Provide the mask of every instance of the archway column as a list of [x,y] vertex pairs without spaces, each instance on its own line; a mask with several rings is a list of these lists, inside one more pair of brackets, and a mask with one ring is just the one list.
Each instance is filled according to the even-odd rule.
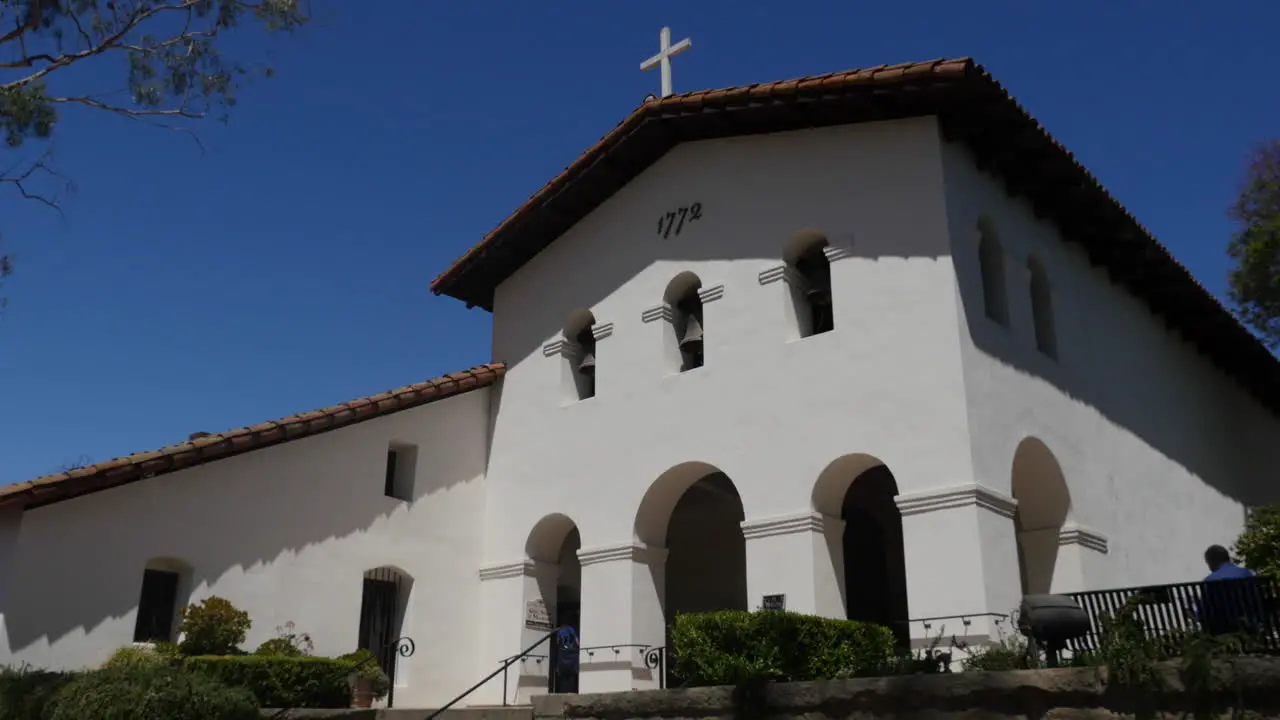
[[746,544],[748,609],[758,609],[767,595],[785,595],[786,610],[834,618],[843,618],[846,612],[843,596],[843,520],[810,510],[799,513],[746,520],[741,525]]
[[[544,620],[551,621],[556,603],[556,582],[559,572],[557,564],[525,560],[486,566],[480,570],[481,588],[482,648],[480,655],[479,678],[499,667],[504,660],[518,654],[550,631],[550,627],[538,624]],[[527,703],[530,696],[548,693],[549,648],[545,645],[528,658],[515,662],[506,673],[506,699],[508,703]],[[473,703],[486,704],[501,704],[503,700],[503,676],[499,675],[475,693]],[[545,618],[538,615],[546,610]]]
[[1016,609],[1021,598],[1014,519],[1017,503],[1012,497],[978,484],[964,484],[899,495],[895,500],[902,516],[911,637],[913,644],[923,643],[942,632],[972,643],[982,643],[1008,629],[1008,623],[992,616],[1009,614]]
[[1076,523],[1068,523],[1058,533],[1057,542],[1059,546],[1057,569],[1054,574],[1052,591],[1056,593],[1071,593],[1113,586],[1106,576],[1106,557],[1109,551],[1108,537],[1096,530]]
[[660,679],[657,670],[645,667],[645,650],[665,645],[665,625],[662,600],[664,595],[666,549],[633,542],[587,548],[578,551],[581,572],[582,602],[581,607],[582,647],[615,646],[621,652],[599,651],[592,654],[582,653],[580,660],[579,690],[583,693],[608,692],[658,688]]

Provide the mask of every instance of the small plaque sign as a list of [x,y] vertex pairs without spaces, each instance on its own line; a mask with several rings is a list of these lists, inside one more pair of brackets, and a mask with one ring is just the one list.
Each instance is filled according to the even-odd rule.
[[525,627],[529,629],[548,632],[554,628],[552,624],[548,610],[544,600],[541,598],[527,602],[526,607]]
[[786,598],[785,594],[774,594],[772,595],[764,595],[762,601],[762,609],[770,611],[782,611],[786,609]]

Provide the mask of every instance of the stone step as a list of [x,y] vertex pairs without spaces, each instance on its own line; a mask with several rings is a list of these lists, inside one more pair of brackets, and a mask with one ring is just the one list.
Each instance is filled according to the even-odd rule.
[[[425,720],[434,710],[430,709],[396,708],[394,709],[351,709],[333,710],[311,709],[294,709],[280,714],[276,711],[262,710],[263,717],[279,720]],[[436,720],[533,720],[533,706],[469,706],[450,709],[438,716]]]

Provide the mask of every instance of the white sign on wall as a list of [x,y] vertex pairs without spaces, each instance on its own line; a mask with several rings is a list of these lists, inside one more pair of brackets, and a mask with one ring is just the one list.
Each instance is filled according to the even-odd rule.
[[544,600],[540,598],[526,602],[525,628],[543,631],[551,631],[553,627],[548,609]]

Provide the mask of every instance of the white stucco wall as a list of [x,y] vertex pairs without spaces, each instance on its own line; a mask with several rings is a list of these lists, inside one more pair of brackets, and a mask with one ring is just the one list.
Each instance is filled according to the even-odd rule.
[[[0,664],[25,662],[44,667],[95,665],[132,639],[143,569],[151,557],[179,558],[191,568],[190,601],[217,594],[249,613],[254,625],[244,647],[251,650],[289,621],[312,636],[317,654],[338,655],[356,648],[364,571],[394,565],[413,579],[402,631],[417,640],[417,654],[400,662],[396,705],[425,707],[443,702],[473,681],[483,482],[488,434],[488,390],[480,390],[356,425],[29,511],[22,516],[5,592]],[[383,496],[386,450],[392,441],[418,446],[414,501],[405,502]]]
[[[1106,548],[1063,544],[1053,582],[1056,591],[1198,580],[1204,575],[1203,550],[1211,544],[1231,545],[1242,527],[1245,505],[1280,499],[1273,477],[1280,465],[1280,423],[1250,395],[1169,330],[1147,305],[1093,266],[1079,247],[1065,243],[1055,225],[1036,218],[1028,202],[1009,198],[1000,180],[979,171],[966,148],[948,143],[943,149],[948,213],[958,285],[963,367],[975,478],[1001,492],[1010,493],[1012,462],[1017,445],[1027,436],[1041,439],[1060,464],[1070,495],[1068,525],[1090,529],[1106,539]],[[978,253],[978,220],[986,216],[1003,246],[1011,323],[1007,329],[985,317]],[[1026,260],[1034,254],[1049,272],[1059,357],[1053,361],[1036,350]]]
[[[517,578],[528,535],[542,517],[559,512],[576,522],[583,540],[583,644],[660,642],[661,630],[636,614],[648,590],[633,542],[650,547],[661,539],[635,536],[637,512],[655,480],[678,464],[697,462],[726,472],[742,497],[748,530],[748,604],[757,607],[764,593],[787,593],[790,608],[843,615],[824,536],[839,529],[812,522],[814,486],[825,467],[844,456],[864,453],[887,463],[904,495],[971,483],[971,463],[940,159],[940,140],[932,117],[912,120],[700,142],[678,146],[547,248],[497,290],[494,319],[494,357],[509,364],[494,432],[486,511],[487,613],[504,620],[486,628],[481,647],[494,659],[515,653],[531,635],[507,630],[520,605],[513,596],[534,586]],[[805,228],[820,230],[847,256],[832,262],[835,331],[788,342],[788,287],[768,280],[789,240]],[[914,592],[912,613],[976,612],[985,606],[981,588],[968,597],[963,582],[975,572],[978,521],[965,514],[951,519],[964,541],[929,549],[919,542],[908,561],[947,592]],[[705,367],[673,375],[662,356],[668,323],[641,317],[662,302],[665,287],[682,270],[698,273],[704,291]],[[562,385],[565,360],[551,348],[573,311],[586,308],[597,321],[596,397],[570,402]],[[655,233],[662,212],[700,202],[704,216],[679,235],[664,240]],[[661,490],[670,503],[697,472]],[[592,668],[583,665],[583,691],[596,687]]]

